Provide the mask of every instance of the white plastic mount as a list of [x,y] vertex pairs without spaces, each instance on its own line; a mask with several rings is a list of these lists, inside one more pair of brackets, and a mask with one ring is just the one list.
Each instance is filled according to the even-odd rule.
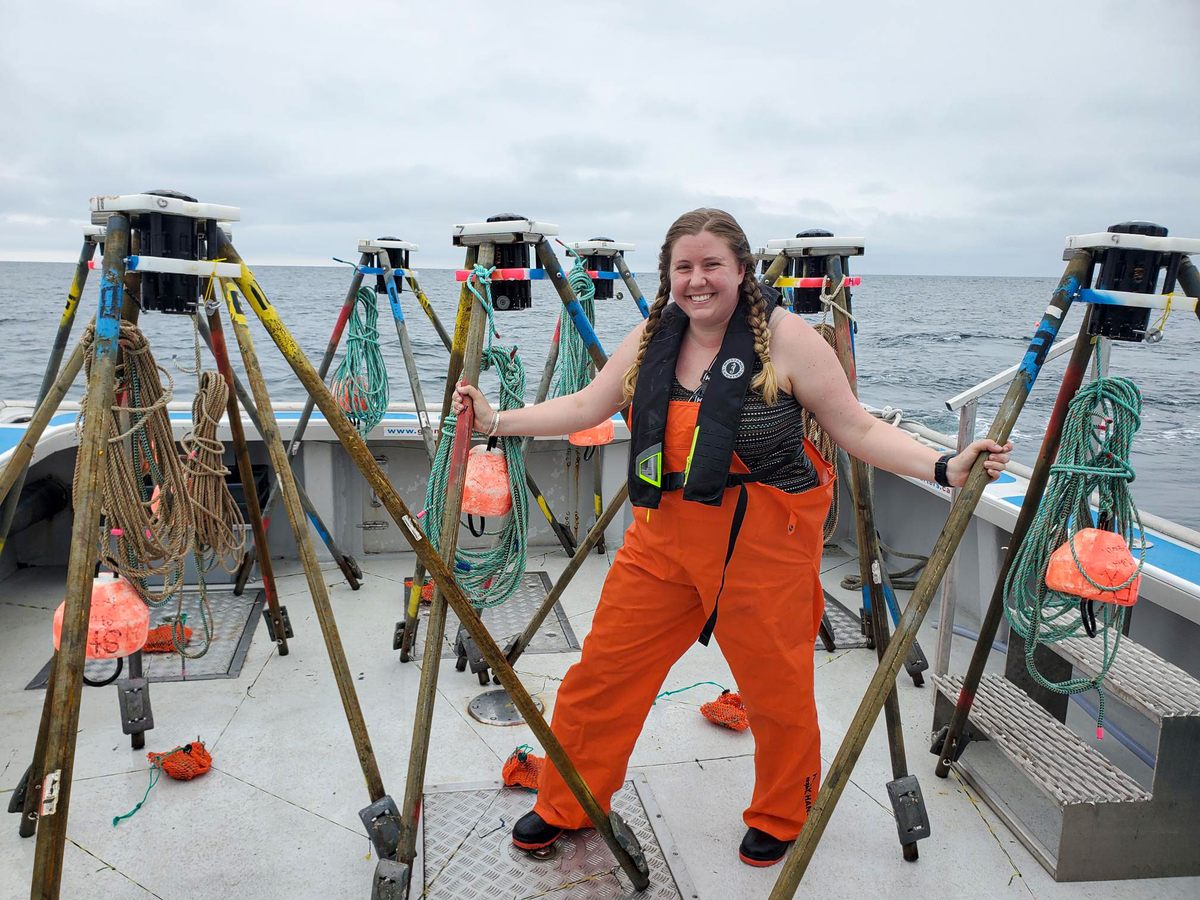
[[374,253],[390,249],[395,249],[413,252],[419,251],[419,246],[415,243],[399,240],[369,239],[359,240],[358,247],[359,253]]
[[558,234],[559,230],[557,225],[523,219],[506,221],[458,224],[453,226],[452,242],[454,246],[468,246],[486,243],[535,243],[544,237]]
[[83,228],[84,240],[98,244],[104,241],[106,234],[106,228],[102,225],[88,225]]
[[586,241],[573,242],[566,244],[569,248],[584,256],[613,257],[622,252],[633,252],[636,248],[634,244],[603,240],[590,240]]
[[93,197],[90,202],[92,224],[104,225],[109,216],[118,212],[141,213],[155,212],[201,220],[240,221],[240,209],[236,207],[190,201],[170,197],[148,194],[131,194],[127,195],[109,195]]
[[1165,237],[1108,232],[1100,232],[1069,236],[1065,240],[1065,246],[1067,250],[1119,248],[1145,250],[1165,253],[1200,254],[1200,239]]
[[829,236],[817,236],[769,240],[766,246],[766,252],[775,251],[784,253],[790,257],[817,256],[854,256],[863,255],[865,247],[865,239],[861,237]]

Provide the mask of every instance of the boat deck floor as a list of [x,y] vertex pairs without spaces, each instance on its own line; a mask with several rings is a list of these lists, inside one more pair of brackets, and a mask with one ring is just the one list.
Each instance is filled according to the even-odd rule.
[[[280,561],[278,587],[296,632],[289,656],[279,657],[259,626],[239,678],[153,685],[155,729],[147,735],[147,750],[166,750],[200,736],[213,754],[213,771],[194,783],[161,779],[138,814],[114,828],[111,820],[141,801],[149,779],[146,759],[120,732],[114,688],[86,689],[81,713],[62,896],[107,898],[366,897],[376,862],[356,812],[368,801],[304,579],[296,561]],[[933,687],[917,688],[902,674],[899,685],[910,768],[920,777],[933,828],[915,864],[902,861],[885,787],[891,776],[881,717],[806,875],[803,889],[825,896],[857,896],[882,887],[898,897],[1200,897],[1200,878],[1057,885],[983,803],[955,777],[938,781],[928,749]],[[631,770],[644,774],[699,898],[766,897],[779,869],[754,869],[739,863],[736,852],[753,778],[753,735],[713,727],[697,710],[717,689],[704,686],[660,701],[653,707],[631,761]],[[389,644],[411,555],[364,556],[365,586],[352,593],[331,564],[324,572],[387,790],[401,802],[420,667],[400,664]],[[62,596],[64,569],[24,569],[0,584],[0,803],[6,803],[31,755],[44,694],[23,689],[50,653],[50,615]],[[487,727],[468,717],[467,705],[482,689],[474,676],[443,660],[426,784],[443,785],[496,780],[503,761],[518,743],[535,743],[527,726]],[[816,685],[826,766],[833,757],[874,669],[875,654],[861,648],[830,653],[817,649]],[[16,816],[0,817],[0,899],[28,897],[35,842],[18,837]],[[577,636],[586,636],[608,563],[604,556],[591,557],[561,600]],[[552,709],[557,685],[579,653],[524,655],[517,667],[525,686]],[[734,684],[720,651],[695,645],[671,671],[664,690],[706,681]],[[856,611],[859,599],[837,585],[855,566],[844,554],[829,552],[824,563],[826,586]],[[557,575],[567,560],[560,554],[533,552],[529,567]],[[954,670],[963,671],[971,644],[956,637]],[[932,659],[936,633],[927,622],[921,640]]]

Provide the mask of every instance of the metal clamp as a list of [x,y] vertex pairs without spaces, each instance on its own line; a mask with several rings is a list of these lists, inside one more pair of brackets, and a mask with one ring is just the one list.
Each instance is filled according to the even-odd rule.
[[899,839],[902,846],[913,844],[930,835],[930,823],[918,780],[915,775],[909,775],[892,781],[887,784],[887,790],[894,810]]
[[[945,758],[948,763],[957,762],[961,757],[970,742],[977,739],[976,735],[971,729],[968,722],[957,740],[946,755]],[[939,757],[943,757],[943,748],[949,733],[949,724],[942,726],[933,736],[930,748],[931,754]]]
[[401,835],[401,814],[393,798],[386,794],[378,800],[358,812],[369,837],[378,856],[383,860],[393,860],[397,853]]
[[379,859],[372,879],[371,900],[407,900],[411,873],[410,865],[387,859]]
[[649,878],[649,867],[638,838],[615,810],[609,813],[609,820],[616,842],[630,857],[638,871]]
[[144,678],[130,678],[118,682],[118,696],[123,734],[131,735],[143,733],[153,729],[154,722],[149,693],[149,682]]
[[[269,608],[264,608],[262,613],[267,629],[269,637],[272,642],[278,642],[279,638],[276,633],[275,624]],[[294,637],[293,629],[288,614],[286,606],[279,606],[279,613],[283,623],[285,638],[290,639]]]

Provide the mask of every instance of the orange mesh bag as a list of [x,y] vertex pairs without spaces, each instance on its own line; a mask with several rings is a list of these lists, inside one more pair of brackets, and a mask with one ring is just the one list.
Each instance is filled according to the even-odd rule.
[[541,771],[546,758],[533,755],[530,745],[522,744],[516,748],[507,760],[503,763],[502,774],[503,781],[506,786],[523,787],[536,792]]
[[745,731],[749,726],[748,715],[739,693],[724,690],[715,700],[703,704],[700,708],[701,713],[708,719],[714,723],[738,731]]
[[201,741],[197,740],[165,753],[148,753],[147,757],[152,766],[159,768],[172,778],[178,780],[190,780],[208,772],[211,768],[212,758]]
[[150,653],[174,653],[176,649],[176,643],[171,629],[176,628],[175,635],[180,634],[178,629],[182,627],[182,639],[179,643],[186,647],[190,641],[192,634],[192,629],[177,623],[172,624],[165,624],[149,630],[143,652]]

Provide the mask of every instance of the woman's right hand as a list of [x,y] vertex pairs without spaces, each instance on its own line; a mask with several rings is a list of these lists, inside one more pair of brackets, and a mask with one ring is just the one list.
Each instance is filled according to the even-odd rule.
[[461,416],[469,403],[474,413],[473,430],[480,433],[486,433],[490,426],[495,413],[485,396],[475,387],[461,380],[456,386],[452,396],[451,407],[456,416]]

